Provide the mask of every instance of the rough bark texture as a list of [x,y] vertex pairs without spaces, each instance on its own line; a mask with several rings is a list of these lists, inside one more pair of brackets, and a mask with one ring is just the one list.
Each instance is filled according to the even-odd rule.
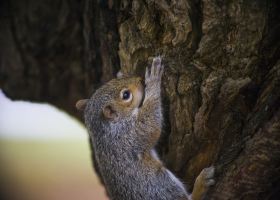
[[112,78],[120,68],[123,73],[142,75],[152,56],[160,54],[164,56],[165,70],[163,88],[165,124],[162,137],[157,147],[163,160],[169,168],[185,181],[191,190],[195,178],[203,168],[213,164],[217,167],[217,183],[209,192],[208,199],[276,199],[280,194],[280,39],[280,3],[276,0],[238,0],[234,1],[208,0],[168,0],[146,1],[140,0],[126,1],[56,0],[42,1],[30,0],[20,1],[12,0],[1,2],[0,41],[0,87],[12,98],[49,102],[78,117],[74,107],[76,99],[88,97],[97,86]]

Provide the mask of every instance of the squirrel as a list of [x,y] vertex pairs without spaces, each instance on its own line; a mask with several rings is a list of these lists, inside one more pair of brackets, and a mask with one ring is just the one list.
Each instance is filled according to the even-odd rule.
[[110,199],[115,200],[198,200],[203,198],[209,186],[214,184],[214,167],[204,168],[196,180],[192,194],[188,194],[182,182],[170,171],[166,168],[160,160],[154,148],[160,136],[163,120],[161,102],[161,80],[164,69],[161,57],[154,57],[152,64],[151,69],[146,68],[145,79],[145,88],[144,88],[140,77],[124,77],[113,79],[96,90],[90,99],[84,99],[77,102],[76,106],[78,110],[84,110],[85,123],[91,137],[94,153],[95,161],[99,168],[105,187]]

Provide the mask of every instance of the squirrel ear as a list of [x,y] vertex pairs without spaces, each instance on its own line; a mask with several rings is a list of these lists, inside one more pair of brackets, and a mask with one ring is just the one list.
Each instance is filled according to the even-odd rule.
[[79,100],[76,102],[76,106],[77,110],[82,111],[84,110],[87,104],[88,100],[89,99],[81,99],[83,100]]
[[110,105],[106,105],[103,109],[103,114],[106,119],[112,120],[117,118],[118,117],[117,113],[112,106],[113,105],[108,104]]
[[124,76],[123,72],[120,71],[122,70],[118,71],[118,73],[116,75],[117,78],[123,78]]
[[131,75],[127,73],[125,73],[120,70],[119,70],[117,74],[116,75],[117,79],[130,77]]

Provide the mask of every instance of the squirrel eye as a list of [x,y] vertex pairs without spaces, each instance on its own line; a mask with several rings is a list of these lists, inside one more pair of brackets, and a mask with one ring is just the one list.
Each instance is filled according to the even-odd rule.
[[122,90],[120,96],[121,94],[121,99],[127,102],[131,101],[132,99],[132,92],[131,94],[130,90],[126,89],[124,89]]

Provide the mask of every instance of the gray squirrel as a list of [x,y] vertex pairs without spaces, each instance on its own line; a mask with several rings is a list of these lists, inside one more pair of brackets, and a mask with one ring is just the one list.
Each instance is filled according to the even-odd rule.
[[146,68],[145,81],[145,90],[139,77],[126,77],[114,79],[105,84],[94,93],[91,98],[78,101],[76,107],[80,110],[84,110],[85,123],[90,135],[93,144],[95,160],[97,164],[105,186],[111,200],[197,200],[202,199],[207,191],[209,186],[214,184],[214,167],[204,168],[196,180],[192,194],[188,194],[182,182],[165,167],[160,160],[154,148],[160,136],[163,121],[161,103],[161,80],[164,68],[161,62],[161,57],[154,57],[152,64],[151,69]]

